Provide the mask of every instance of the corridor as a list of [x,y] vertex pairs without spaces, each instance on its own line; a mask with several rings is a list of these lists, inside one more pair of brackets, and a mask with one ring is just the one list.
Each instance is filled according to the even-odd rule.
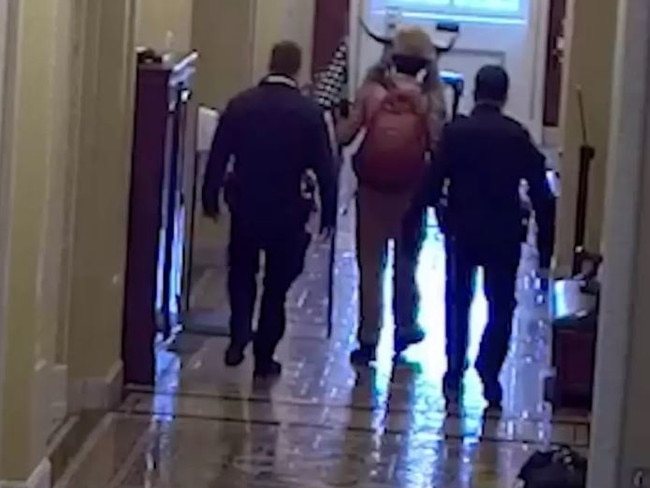
[[[468,375],[465,401],[461,411],[445,412],[440,383],[444,369],[444,255],[441,237],[432,226],[420,261],[419,280],[423,293],[421,321],[428,333],[426,341],[408,351],[405,361],[393,366],[390,326],[386,328],[377,367],[371,370],[353,370],[347,358],[353,345],[357,302],[355,290],[356,276],[352,216],[343,217],[338,235],[333,339],[326,340],[326,247],[318,242],[312,247],[306,272],[293,291],[289,306],[290,328],[280,353],[286,370],[278,383],[253,383],[251,363],[238,370],[226,370],[221,363],[227,338],[185,334],[170,348],[159,352],[156,391],[130,391],[120,409],[107,416],[80,456],[75,469],[58,483],[61,488],[111,487],[134,488],[283,487],[444,487],[455,488],[512,486],[520,466],[535,449],[550,443],[564,443],[586,450],[590,434],[586,418],[553,417],[543,402],[542,379],[549,363],[549,327],[545,317],[547,308],[536,291],[526,258],[522,264],[515,338],[502,380],[506,392],[504,417],[482,419],[483,403],[479,381],[473,371]],[[220,278],[224,271],[217,266],[202,277],[196,291],[195,304],[207,318],[219,322],[227,313]],[[479,293],[473,306],[471,357],[475,356],[486,314],[485,298]],[[392,324],[388,311],[385,322]]]

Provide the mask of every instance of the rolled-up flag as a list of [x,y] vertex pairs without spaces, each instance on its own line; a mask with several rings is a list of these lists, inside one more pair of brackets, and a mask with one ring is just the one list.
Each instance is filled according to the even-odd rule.
[[315,99],[324,110],[329,111],[336,109],[345,97],[349,75],[349,51],[348,40],[344,39],[339,45],[327,67],[317,74],[313,88],[313,95]]

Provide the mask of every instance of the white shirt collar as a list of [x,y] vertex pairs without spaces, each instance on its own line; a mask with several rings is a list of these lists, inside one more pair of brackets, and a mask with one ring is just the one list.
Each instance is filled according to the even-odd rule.
[[263,83],[270,84],[282,84],[297,89],[298,85],[296,81],[290,77],[284,75],[272,74],[266,77],[263,81]]

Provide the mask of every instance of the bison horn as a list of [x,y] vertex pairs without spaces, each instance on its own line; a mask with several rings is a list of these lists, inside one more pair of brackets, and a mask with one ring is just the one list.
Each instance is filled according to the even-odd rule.
[[389,47],[393,45],[393,39],[389,37],[379,35],[373,32],[360,16],[359,21],[361,26],[367,35],[372,39],[382,45]]

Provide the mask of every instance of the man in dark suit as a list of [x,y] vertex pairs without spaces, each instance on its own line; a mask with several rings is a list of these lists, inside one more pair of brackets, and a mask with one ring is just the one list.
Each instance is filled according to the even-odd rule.
[[[288,290],[303,270],[304,260],[310,237],[305,228],[312,206],[303,196],[301,185],[305,173],[310,170],[315,173],[320,191],[322,211],[321,230],[330,230],[336,222],[335,166],[322,111],[316,103],[300,94],[296,80],[301,67],[301,49],[293,42],[282,42],[273,47],[270,63],[270,73],[259,85],[240,94],[230,101],[221,118],[212,146],[203,189],[203,205],[207,216],[218,218],[220,194],[226,180],[225,196],[232,216],[230,237],[228,286],[231,309],[231,341],[225,356],[226,366],[237,366],[243,362],[246,346],[253,340],[256,377],[278,376],[282,366],[274,358],[275,351],[284,334],[286,324],[285,305]],[[265,253],[264,285],[257,331],[254,336],[252,324],[257,294],[257,278],[261,253]],[[232,159],[232,171],[226,179],[227,169]]]
[[444,128],[428,180],[416,207],[423,205],[439,206],[444,187],[447,187],[446,203],[440,213],[447,250],[446,323],[448,368],[444,381],[445,396],[449,403],[457,403],[466,367],[469,327],[469,313],[474,291],[473,284],[475,271],[479,266],[484,270],[485,294],[489,304],[489,316],[476,363],[476,368],[482,381],[489,409],[500,410],[503,392],[498,378],[508,352],[516,301],[515,292],[523,238],[526,233],[523,227],[524,214],[520,194],[521,180],[527,182],[538,230],[539,267],[549,269],[554,242],[555,198],[546,179],[546,159],[533,143],[526,129],[502,112],[508,96],[509,80],[507,73],[499,66],[485,66],[477,73],[475,89],[475,106],[469,117],[459,117]]

